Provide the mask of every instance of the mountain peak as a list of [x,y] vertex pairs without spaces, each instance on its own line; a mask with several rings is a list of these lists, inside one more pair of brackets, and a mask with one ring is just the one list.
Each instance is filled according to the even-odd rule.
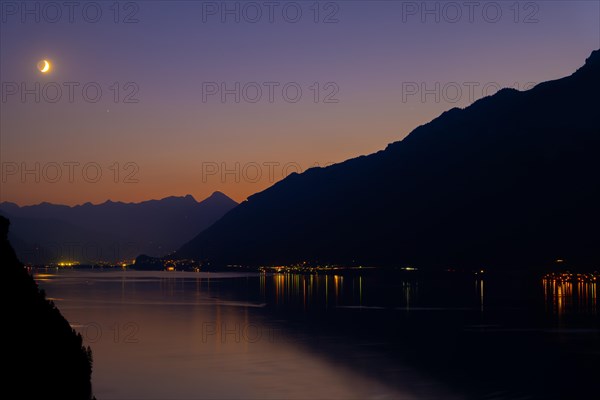
[[221,200],[225,200],[232,201],[234,200],[222,192],[220,191],[215,191],[206,199]]
[[188,194],[184,196],[172,196],[166,197],[157,201],[177,202],[194,203],[194,204],[198,203],[196,200],[191,194]]
[[209,198],[212,197],[223,197],[230,198],[223,193],[224,192],[218,191],[214,191],[209,197]]
[[204,199],[201,203],[209,204],[224,205],[222,204],[228,205],[232,207],[233,207],[239,204],[234,200],[230,198],[230,197],[219,191],[215,191],[208,197]]

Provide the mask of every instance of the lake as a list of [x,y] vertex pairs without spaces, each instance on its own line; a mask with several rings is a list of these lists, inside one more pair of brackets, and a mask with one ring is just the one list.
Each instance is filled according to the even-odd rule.
[[598,377],[600,361],[600,312],[596,281],[509,274],[426,274],[404,271],[357,270],[316,274],[112,271],[36,269],[33,276],[93,351],[93,390],[98,399],[282,399],[342,399],[581,398],[599,389]]

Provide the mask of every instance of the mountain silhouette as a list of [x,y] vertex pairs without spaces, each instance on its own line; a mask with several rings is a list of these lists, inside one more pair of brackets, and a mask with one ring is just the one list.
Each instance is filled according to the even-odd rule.
[[9,221],[0,215],[0,259],[5,285],[2,290],[5,308],[3,321],[5,346],[11,348],[2,356],[7,375],[5,392],[18,394],[18,398],[37,399],[89,399],[93,397],[91,387],[92,357],[91,348],[82,346],[82,337],[74,331],[52,302],[46,299],[44,291],[39,289],[36,283],[18,259],[7,238],[9,227]]
[[384,150],[324,168],[313,168],[302,174],[293,174],[264,191],[250,197],[180,249],[179,256],[207,259],[214,263],[252,265],[296,262],[306,260],[324,263],[351,263],[371,265],[414,265],[426,267],[479,266],[519,267],[544,265],[559,257],[574,263],[597,266],[600,259],[597,246],[600,241],[600,162],[600,51],[594,51],[583,66],[570,76],[540,84],[527,91],[504,89],[463,109],[454,108],[414,130],[403,140],[391,144]]
[[89,203],[72,207],[45,203],[33,206],[20,207],[12,203],[0,203],[0,214],[10,218],[15,228],[10,237],[20,258],[27,263],[43,263],[64,260],[86,262],[104,261],[115,262],[124,259],[131,259],[141,253],[152,255],[161,255],[176,250],[181,244],[209,226],[238,204],[222,193],[216,192],[202,202],[198,202],[190,195],[183,197],[171,197],[137,203],[107,202],[96,205]]

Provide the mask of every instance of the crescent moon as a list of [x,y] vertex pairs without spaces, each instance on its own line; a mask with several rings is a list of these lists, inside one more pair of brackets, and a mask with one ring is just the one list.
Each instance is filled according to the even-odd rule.
[[39,68],[40,72],[45,73],[49,71],[50,67],[50,63],[46,60],[43,60],[38,63],[38,70]]

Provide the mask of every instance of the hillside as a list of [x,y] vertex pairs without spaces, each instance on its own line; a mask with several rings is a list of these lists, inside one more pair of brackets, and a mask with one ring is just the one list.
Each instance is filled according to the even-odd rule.
[[45,293],[37,285],[17,258],[7,238],[9,221],[0,216],[0,262],[3,272],[5,287],[3,291],[6,311],[4,320],[5,344],[11,350],[5,352],[3,357],[8,375],[5,388],[6,393],[16,394],[18,398],[31,399],[91,399],[91,377],[92,357],[91,350],[82,346],[82,337],[74,331],[52,302],[45,298]]
[[598,178],[600,145],[600,51],[594,51],[583,66],[572,75],[558,80],[542,83],[525,92],[505,89],[466,108],[449,110],[429,123],[417,128],[401,141],[390,144],[385,150],[328,167],[311,169],[300,175],[296,174],[251,197],[179,249],[180,256],[208,259],[215,263],[254,264],[290,263],[305,260],[332,263],[355,263],[371,265],[414,265],[435,267],[468,266],[522,267],[546,264],[559,257],[583,265],[598,265],[600,258],[596,243],[600,242],[600,182]]

